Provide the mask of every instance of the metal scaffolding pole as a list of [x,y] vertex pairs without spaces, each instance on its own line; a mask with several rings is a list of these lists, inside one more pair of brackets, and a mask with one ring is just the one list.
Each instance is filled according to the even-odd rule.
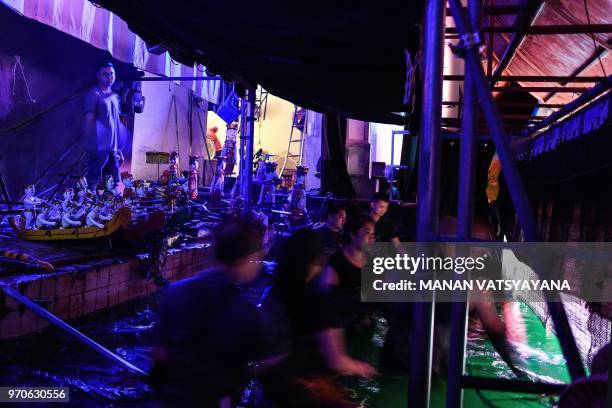
[[518,48],[526,36],[525,34],[525,30],[532,25],[545,3],[541,0],[529,0],[523,7],[515,22],[516,32],[513,34],[511,39],[504,51],[493,74],[493,79],[492,83],[495,83],[499,77],[503,74],[503,71],[507,68],[514,56]]
[[114,363],[120,367],[140,376],[147,377],[149,374],[111,351],[76,329],[61,319],[35,303],[18,291],[5,284],[0,284],[0,292],[13,299],[25,307],[48,321],[54,326],[65,332],[76,340],[90,348],[100,355]]
[[[450,5],[457,29],[461,36],[464,47],[464,56],[467,68],[474,77],[474,82],[480,102],[484,112],[503,168],[506,181],[523,233],[525,241],[539,241],[539,235],[530,203],[513,159],[508,138],[504,131],[497,108],[492,98],[481,64],[477,49],[478,39],[478,34],[471,29],[471,25],[464,20],[459,0],[449,0]],[[563,306],[558,296],[547,296],[547,305],[557,333],[559,336],[559,340],[572,380],[585,375],[584,367]]]
[[243,209],[245,214],[250,214],[252,203],[252,196],[253,164],[254,124],[254,116],[255,98],[256,90],[249,89],[245,98],[242,99],[241,108],[241,144],[240,187],[241,195],[244,200],[244,205]]
[[[466,69],[465,74],[463,107],[459,159],[459,176],[457,222],[457,242],[468,242],[471,238],[473,211],[474,178],[476,163],[475,146],[475,129],[478,117],[477,112],[478,106],[473,74]],[[446,408],[458,408],[462,407],[463,392],[461,381],[465,368],[465,356],[468,314],[468,295],[462,291],[458,291],[456,298],[451,307],[451,324]],[[482,0],[468,0],[468,12],[470,20],[473,26],[480,27]],[[460,254],[465,257],[470,254]]]
[[[419,150],[417,240],[423,245],[434,240],[438,231],[440,143],[442,98],[443,37],[444,31],[445,3],[437,0],[427,0],[425,9],[424,40],[424,56],[422,109]],[[431,365],[434,307],[433,297],[430,302],[420,302],[414,304],[413,310],[410,353],[409,394],[409,406],[414,407],[428,407],[431,387]]]

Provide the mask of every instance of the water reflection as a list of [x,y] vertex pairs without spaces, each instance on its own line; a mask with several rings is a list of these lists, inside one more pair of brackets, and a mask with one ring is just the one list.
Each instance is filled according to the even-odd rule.
[[[74,404],[90,406],[149,406],[153,391],[147,384],[117,368],[87,348],[54,329],[50,329],[41,335],[11,342],[3,342],[0,357],[1,372],[0,381],[3,385],[38,386],[65,386],[71,388],[71,400]],[[75,322],[76,327],[133,364],[147,371],[151,369],[152,362],[149,356],[155,339],[158,320],[156,311],[157,301],[156,295],[146,299],[128,303],[108,312]],[[518,348],[521,358],[521,367],[530,375],[542,381],[557,382],[570,380],[556,338],[546,334],[545,328],[527,306],[521,305],[521,311],[525,318],[529,334],[529,343]],[[369,407],[405,406],[406,377],[384,375],[370,380],[351,378],[343,381],[347,391],[353,401]],[[496,377],[514,378],[506,364],[500,360],[489,342],[476,331],[471,333],[468,349],[468,369],[471,374]],[[348,345],[351,353],[357,357],[376,364],[387,330],[386,320],[378,317],[374,330],[352,337]],[[488,402],[501,406],[522,401],[533,407],[551,406],[551,398],[489,392],[466,391],[466,398],[472,406],[486,406]],[[245,389],[240,406],[256,406],[263,401],[260,385],[252,380]],[[435,379],[433,385],[434,399],[444,394],[444,380]],[[266,269],[271,270],[274,265],[266,264]],[[431,406],[437,406],[434,400]]]

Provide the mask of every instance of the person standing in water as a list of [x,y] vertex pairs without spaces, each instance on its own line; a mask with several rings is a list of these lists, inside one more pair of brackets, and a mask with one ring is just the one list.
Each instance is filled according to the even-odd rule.
[[98,66],[96,73],[97,84],[86,93],[84,105],[85,121],[84,133],[85,137],[85,146],[88,160],[87,181],[90,186],[96,186],[107,174],[112,176],[116,187],[121,179],[119,171],[121,155],[117,148],[119,131],[121,123],[120,118],[120,98],[112,89],[115,79],[115,71],[113,63],[107,62]]

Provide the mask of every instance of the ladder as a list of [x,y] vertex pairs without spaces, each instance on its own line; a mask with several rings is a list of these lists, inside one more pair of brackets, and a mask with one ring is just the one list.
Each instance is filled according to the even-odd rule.
[[[304,142],[305,136],[303,134],[306,120],[306,110],[294,104],[294,110],[288,145],[287,151],[279,175],[282,176],[285,170],[288,158],[297,159],[295,164],[299,165],[302,163]],[[296,146],[298,151],[295,154]]]
[[259,88],[255,103],[255,121],[258,122],[265,120],[266,116],[267,107],[268,91],[260,87]]

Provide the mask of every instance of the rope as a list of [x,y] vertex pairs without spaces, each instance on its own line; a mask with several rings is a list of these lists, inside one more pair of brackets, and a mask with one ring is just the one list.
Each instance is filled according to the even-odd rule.
[[28,84],[25,74],[23,64],[21,63],[20,56],[15,55],[15,59],[16,61],[12,69],[13,78],[12,95],[15,96],[16,94],[15,88],[16,84],[16,71],[18,67],[22,77],[28,96],[30,103],[36,103],[36,101],[32,98]]
[[188,106],[188,115],[189,137],[189,154],[190,158],[192,156],[193,134],[193,99],[192,91],[188,90],[189,105]]

